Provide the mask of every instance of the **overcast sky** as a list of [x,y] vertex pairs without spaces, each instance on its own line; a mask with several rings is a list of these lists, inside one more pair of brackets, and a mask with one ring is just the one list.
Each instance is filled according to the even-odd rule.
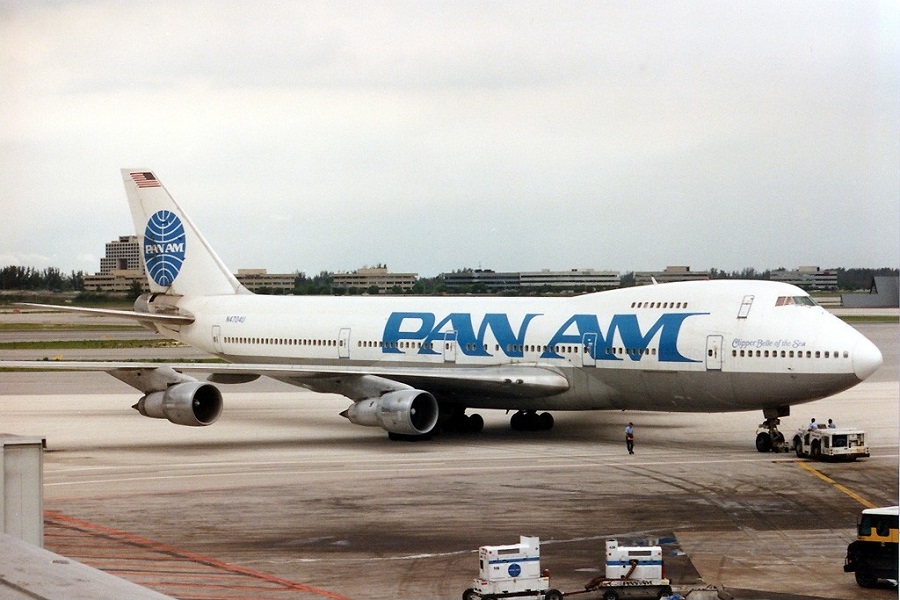
[[628,271],[689,264],[692,268],[900,267],[900,2],[637,2],[361,2],[77,1],[0,0],[0,263],[96,272],[107,241],[133,233],[119,168],[152,168],[232,269],[265,267],[271,272],[347,271],[376,263],[425,276],[467,267],[518,271],[579,268]]

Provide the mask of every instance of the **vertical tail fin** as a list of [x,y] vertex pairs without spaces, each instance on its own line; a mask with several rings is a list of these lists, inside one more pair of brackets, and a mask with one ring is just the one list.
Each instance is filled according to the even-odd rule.
[[188,217],[167,191],[152,171],[140,169],[122,169],[122,175],[150,286],[152,292],[189,296],[249,293],[226,267]]

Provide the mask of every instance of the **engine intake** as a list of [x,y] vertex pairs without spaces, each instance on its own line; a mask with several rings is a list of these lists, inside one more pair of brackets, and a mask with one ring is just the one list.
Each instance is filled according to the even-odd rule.
[[145,416],[155,418],[165,418],[174,423],[189,426],[206,426],[215,422],[219,417],[222,411],[223,403],[221,393],[215,386],[202,382],[197,381],[175,384],[163,391],[152,392],[142,398],[132,407]]
[[367,426],[379,426],[391,433],[409,435],[422,435],[430,433],[434,428],[438,419],[438,403],[432,394],[421,390],[410,389],[391,392],[380,397],[358,401],[341,414],[355,424]]

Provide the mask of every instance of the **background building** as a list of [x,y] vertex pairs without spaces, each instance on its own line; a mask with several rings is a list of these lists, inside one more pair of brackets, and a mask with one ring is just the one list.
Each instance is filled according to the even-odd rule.
[[846,293],[841,295],[842,306],[850,308],[895,308],[900,307],[900,278],[888,276],[875,276],[873,280],[869,292]]
[[690,266],[667,266],[664,271],[650,272],[635,272],[635,285],[647,285],[652,284],[654,279],[658,283],[664,283],[682,281],[705,280],[709,279],[709,271],[691,271]]
[[239,269],[236,276],[239,282],[252,292],[260,292],[289,294],[293,292],[296,280],[299,274],[298,272],[283,274],[269,274],[265,268],[260,269]]
[[350,273],[334,274],[332,280],[334,288],[362,290],[368,290],[376,286],[380,294],[399,290],[404,291],[411,290],[416,284],[418,277],[418,273],[391,273],[385,265],[375,267],[365,267]]
[[484,293],[493,293],[517,290],[520,286],[520,274],[516,272],[497,272],[487,269],[466,269],[458,271],[440,274],[438,278],[445,285],[448,292],[465,291]]
[[120,236],[118,240],[111,241],[105,245],[105,255],[100,261],[100,274],[109,274],[115,271],[143,271],[143,265],[140,254],[140,250],[137,236]]
[[137,236],[121,236],[105,245],[105,255],[100,260],[100,271],[93,275],[84,275],[84,290],[91,292],[125,294],[136,290],[138,285],[144,291],[149,291],[139,244]]
[[551,271],[546,269],[541,271],[520,273],[520,286],[524,288],[545,287],[549,288],[574,290],[579,288],[600,290],[599,289],[615,288],[620,286],[620,273],[616,271],[596,271],[592,269],[573,269],[566,271]]
[[838,288],[837,277],[837,271],[829,270],[823,270],[816,266],[801,266],[796,270],[790,271],[783,269],[773,270],[770,275],[770,280],[792,284],[807,290],[835,290]]

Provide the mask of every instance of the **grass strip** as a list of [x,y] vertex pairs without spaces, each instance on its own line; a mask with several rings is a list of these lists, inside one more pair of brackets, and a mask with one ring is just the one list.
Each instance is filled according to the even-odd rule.
[[118,349],[141,348],[174,348],[187,347],[178,341],[165,339],[155,340],[83,340],[49,341],[5,342],[0,343],[0,350],[62,350],[85,349]]
[[847,323],[889,323],[893,324],[900,323],[900,316],[880,315],[845,315],[838,317]]
[[141,329],[142,325],[111,325],[103,324],[89,325],[81,324],[25,323],[0,323],[0,331],[111,331],[132,330]]

